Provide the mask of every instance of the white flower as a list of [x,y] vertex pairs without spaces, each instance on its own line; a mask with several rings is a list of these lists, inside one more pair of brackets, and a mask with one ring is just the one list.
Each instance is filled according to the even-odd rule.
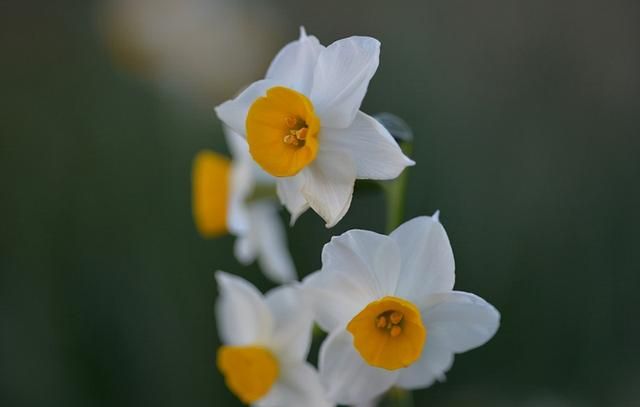
[[246,265],[256,260],[267,277],[278,283],[283,283],[295,280],[296,276],[294,265],[287,247],[286,234],[278,213],[279,206],[275,200],[270,198],[258,198],[250,201],[251,196],[259,189],[275,189],[275,179],[264,172],[251,160],[246,142],[241,136],[229,129],[225,129],[226,138],[233,157],[231,161],[225,157],[211,151],[200,152],[194,161],[193,170],[193,212],[196,225],[203,236],[212,237],[229,232],[237,237],[234,249],[236,259]]
[[499,313],[493,306],[473,294],[453,290],[455,276],[453,255],[447,235],[435,216],[416,218],[403,224],[388,236],[362,230],[352,230],[332,239],[322,250],[322,269],[306,278],[303,285],[320,326],[330,333],[320,349],[319,366],[321,379],[327,390],[329,399],[340,404],[352,404],[371,399],[394,386],[409,389],[429,387],[435,380],[442,380],[446,371],[452,366],[454,353],[464,352],[484,344],[493,336],[499,325]]
[[252,157],[265,171],[278,178],[277,188],[280,199],[292,215],[292,223],[310,207],[326,221],[328,227],[334,226],[346,213],[351,202],[355,179],[392,179],[398,176],[405,167],[415,163],[404,155],[390,133],[374,119],[359,110],[370,80],[378,67],[380,43],[371,37],[351,37],[337,41],[327,47],[322,46],[314,36],[307,36],[302,27],[300,38],[284,47],[273,60],[264,79],[253,83],[236,98],[217,106],[216,111],[221,120],[239,133],[246,136]]
[[315,370],[306,360],[310,345],[312,322],[310,311],[303,299],[297,286],[285,286],[273,289],[264,298],[253,285],[238,277],[222,272],[217,272],[216,277],[220,294],[216,307],[216,316],[219,334],[224,345],[218,350],[217,364],[229,389],[245,403],[263,407],[323,407],[332,405],[325,400],[323,390]]

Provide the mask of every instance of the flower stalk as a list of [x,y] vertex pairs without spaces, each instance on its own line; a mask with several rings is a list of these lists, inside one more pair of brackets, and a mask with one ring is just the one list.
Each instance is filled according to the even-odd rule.
[[414,405],[412,392],[408,390],[403,389],[395,387],[388,391],[381,401],[378,407],[413,407]]
[[[408,176],[408,168],[406,168],[396,179],[382,183],[386,199],[387,211],[386,232],[389,233],[391,232],[402,223],[404,215],[404,207],[405,203],[406,187]],[[411,141],[402,141],[399,145],[406,156],[410,157],[412,147]]]

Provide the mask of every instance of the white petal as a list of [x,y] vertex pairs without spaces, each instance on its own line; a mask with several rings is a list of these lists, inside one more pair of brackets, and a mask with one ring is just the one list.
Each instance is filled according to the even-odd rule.
[[399,370],[391,371],[370,366],[362,359],[353,346],[351,334],[345,330],[336,330],[324,341],[320,349],[319,360],[320,379],[327,392],[327,396],[330,400],[340,404],[355,404],[367,401],[387,391],[395,382],[399,374]]
[[255,404],[259,407],[297,407],[301,406],[310,407],[333,407],[332,403],[328,402],[325,398],[324,390],[321,385],[316,370],[309,364],[305,362],[281,366],[281,376],[267,395]]
[[234,99],[225,102],[215,108],[216,113],[221,121],[238,133],[244,136],[246,135],[246,128],[245,124],[248,111],[250,107],[257,98],[266,94],[267,90],[272,87],[282,85],[277,81],[265,79],[252,83]]
[[324,48],[315,36],[308,36],[301,26],[300,38],[296,41],[291,42],[281,49],[272,62],[266,75],[266,79],[273,79],[278,80],[290,87],[304,94],[309,94],[311,89],[314,70],[319,55]]
[[344,328],[348,322],[368,304],[374,299],[374,295],[362,287],[359,283],[359,279],[342,271],[338,272],[322,270],[311,274],[304,279],[303,288],[307,299],[311,305],[314,314],[314,318],[323,330],[329,332],[339,328]]
[[472,294],[454,291],[449,293],[434,294],[429,298],[428,305],[421,311],[424,323],[427,329],[427,339],[420,359],[407,368],[402,370],[398,383],[400,387],[411,389],[428,387],[436,380],[442,381],[445,377],[444,373],[450,369],[453,363],[454,353],[461,353],[482,345],[488,341],[495,333],[499,325],[499,314],[495,308],[479,297]]
[[[420,358],[407,368],[401,369],[397,385],[402,388],[411,389],[425,388],[430,386],[437,380],[441,381],[445,378],[444,373],[450,369],[453,363],[453,352],[440,344],[439,342],[430,336],[428,336]],[[429,331],[427,335],[431,335]]]
[[349,128],[339,129],[323,129],[323,143],[330,143],[339,149],[350,152],[355,164],[358,179],[376,179],[383,180],[396,178],[402,172],[404,168],[416,164],[405,155],[391,135],[378,121],[362,112],[358,112]]
[[323,270],[332,272],[341,279],[350,278],[356,280],[359,286],[375,299],[394,294],[398,280],[400,268],[400,254],[396,243],[387,236],[364,230],[351,230],[339,236],[335,237],[323,248],[322,257]]
[[245,345],[253,343],[267,343],[271,335],[272,329],[272,318],[266,303],[258,290],[252,285],[243,279],[224,272],[218,271],[215,275],[219,291],[219,296],[216,306],[216,318],[219,334],[224,344],[235,345]]
[[248,232],[250,226],[249,214],[246,201],[254,189],[255,185],[255,181],[252,172],[252,162],[245,160],[233,160],[232,164],[230,180],[230,191],[228,201],[228,211],[227,226],[232,234],[237,235],[241,235]]
[[473,294],[457,291],[447,293],[435,294],[430,297],[427,305],[422,310],[423,320],[427,328],[428,335],[427,342],[432,338],[436,338],[439,343],[445,344],[446,348],[456,353],[465,352],[485,344],[497,331],[500,321],[500,314],[493,306],[481,298]]
[[310,306],[303,296],[301,288],[297,285],[277,287],[266,294],[266,301],[273,317],[274,327],[271,345],[281,360],[302,362],[306,360],[311,342],[313,320]]
[[249,205],[249,210],[251,222],[251,230],[257,250],[259,264],[265,275],[273,281],[281,284],[292,281],[296,279],[296,274],[294,264],[288,249],[287,237],[279,215],[277,206],[270,200],[262,200]]
[[230,127],[226,126],[223,126],[223,130],[225,137],[226,143],[228,147],[234,161],[248,161],[252,160],[249,150],[248,145],[244,137],[239,133],[235,131]]
[[309,205],[302,193],[302,189],[305,181],[305,172],[301,171],[300,173],[292,177],[279,178],[277,181],[277,193],[281,202],[291,214],[290,224],[292,227],[298,217],[308,209]]
[[322,51],[318,59],[313,78],[313,85],[310,96],[323,127],[340,128],[345,128],[350,125],[359,109],[366,92],[370,80],[377,69],[379,62],[380,44],[378,40],[368,37],[349,37],[335,42]]
[[238,236],[234,243],[234,255],[239,263],[245,266],[249,265],[255,261],[258,255],[258,250],[255,241],[249,229],[249,231],[246,234]]
[[356,175],[355,165],[349,154],[345,152],[324,150],[320,149],[315,161],[303,170],[305,174],[305,183],[302,192],[310,207],[325,220],[327,228],[333,227],[346,213],[350,207]]
[[322,253],[322,270],[312,274],[304,280],[304,287],[318,323],[324,330],[330,332],[336,329],[345,327],[347,323],[369,303],[384,296],[394,294],[400,263],[399,253],[394,241],[386,236],[363,230],[351,230],[337,237],[333,237],[329,243],[324,246]]
[[452,250],[446,232],[439,222],[430,217],[423,216],[415,218],[404,223],[391,233],[390,237],[396,241],[400,249],[402,260],[402,269],[396,293],[399,297],[405,298],[413,302],[416,306],[421,307],[431,293],[450,291],[454,287],[455,275],[455,265]]

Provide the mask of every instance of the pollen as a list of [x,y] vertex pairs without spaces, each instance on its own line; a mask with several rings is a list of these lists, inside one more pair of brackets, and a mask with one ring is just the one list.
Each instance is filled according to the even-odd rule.
[[347,324],[347,330],[353,335],[354,346],[366,363],[389,370],[394,370],[409,366],[419,358],[426,340],[427,331],[422,322],[419,310],[410,302],[400,298],[388,296],[370,303]]
[[279,375],[279,368],[277,360],[269,350],[260,346],[223,346],[218,350],[217,357],[217,364],[219,369],[225,377],[225,382],[229,389],[243,402],[247,404],[252,404],[264,397],[270,390],[277,379]]
[[306,96],[294,90],[284,87],[273,87],[268,90],[265,96],[258,98],[250,107],[246,121],[247,140],[250,152],[254,159],[265,171],[274,176],[282,177],[295,175],[314,160],[317,154],[319,144],[318,135],[320,127],[320,122],[314,111],[313,105]]

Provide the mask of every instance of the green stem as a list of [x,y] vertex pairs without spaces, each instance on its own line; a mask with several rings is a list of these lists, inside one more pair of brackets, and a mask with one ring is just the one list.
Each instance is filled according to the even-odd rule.
[[413,407],[414,405],[413,396],[411,391],[398,388],[391,388],[386,394],[381,401],[378,407]]
[[[404,214],[404,204],[406,192],[406,187],[408,175],[408,169],[405,169],[396,179],[384,183],[383,186],[385,193],[387,204],[387,222],[386,227],[387,233],[390,233],[402,223]],[[408,156],[410,156],[411,150],[411,142],[403,142],[400,146],[404,153]]]

